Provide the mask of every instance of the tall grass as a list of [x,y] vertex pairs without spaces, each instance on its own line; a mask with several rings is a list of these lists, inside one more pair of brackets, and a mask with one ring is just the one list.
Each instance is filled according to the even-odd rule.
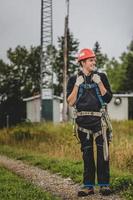
[[[65,123],[56,124],[48,123],[36,123],[32,124],[25,124],[16,126],[9,129],[2,129],[0,132],[0,144],[13,146],[31,151],[49,156],[53,158],[64,158],[70,160],[80,161],[82,156],[80,150],[80,145],[76,139],[73,135],[72,130],[72,124],[70,123],[65,124]],[[133,172],[133,121],[113,121],[113,141],[110,146],[111,165],[116,168],[121,170],[125,169],[129,171],[129,172]]]
[[111,144],[110,150],[111,155],[111,159],[112,165],[118,168],[119,169],[123,170],[125,169],[131,171],[129,172],[133,172],[133,121],[116,121],[114,122],[113,123],[113,132],[114,138],[113,136],[113,141]]
[[[12,128],[8,129],[4,129],[0,130],[0,153],[18,159],[28,162],[29,164],[36,165],[44,169],[50,170],[55,173],[59,173],[63,176],[67,177],[71,177],[75,182],[82,183],[82,174],[83,168],[82,161],[82,155],[80,151],[80,145],[77,141],[73,135],[72,130],[72,123],[63,124],[65,123],[58,124],[46,123],[36,123],[32,124],[28,124],[22,124]],[[133,173],[133,121],[113,121],[113,141],[110,146],[111,168],[111,186],[115,193],[116,191],[120,192],[123,191],[124,197],[128,200],[133,199],[133,178],[131,174]]]

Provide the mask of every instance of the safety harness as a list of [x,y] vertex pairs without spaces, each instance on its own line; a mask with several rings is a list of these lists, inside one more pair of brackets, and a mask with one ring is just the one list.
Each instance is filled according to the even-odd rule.
[[[74,134],[78,140],[79,142],[78,135],[78,130],[84,133],[87,133],[87,139],[89,139],[91,134],[92,135],[93,135],[95,140],[98,136],[102,135],[103,137],[103,147],[104,159],[106,162],[109,158],[108,146],[107,135],[107,129],[108,129],[110,141],[112,137],[112,127],[106,108],[106,104],[103,100],[101,95],[97,84],[95,83],[88,84],[86,83],[80,85],[78,93],[78,97],[75,105],[76,105],[83,93],[84,89],[90,89],[94,88],[96,93],[97,97],[98,98],[101,105],[101,109],[100,112],[87,111],[83,111],[79,112],[76,110],[76,106],[74,106],[73,123],[73,128]],[[99,132],[94,133],[90,130],[77,125],[76,120],[76,118],[79,116],[96,116],[101,117],[101,124],[102,130],[98,131]]]

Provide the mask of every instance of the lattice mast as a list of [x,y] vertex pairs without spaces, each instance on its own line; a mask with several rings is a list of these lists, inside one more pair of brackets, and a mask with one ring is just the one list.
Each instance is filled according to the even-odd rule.
[[[52,6],[52,0],[41,0],[41,120],[42,118],[42,102],[44,98],[45,100],[45,94],[50,95],[51,92],[51,98],[53,95],[53,78],[52,59],[52,48],[50,48],[53,44],[53,25]],[[48,55],[49,53],[49,57]]]

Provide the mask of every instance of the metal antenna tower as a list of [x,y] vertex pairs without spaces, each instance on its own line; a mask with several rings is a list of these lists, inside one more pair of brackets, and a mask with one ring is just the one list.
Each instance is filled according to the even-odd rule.
[[[53,26],[52,21],[53,23],[52,14],[52,0],[41,0],[41,113],[41,119],[46,119],[51,120],[52,113],[47,113],[46,107],[44,105],[44,101],[50,99],[52,100],[53,98],[53,79],[52,60],[52,54],[53,36]],[[45,101],[45,105],[47,104]]]

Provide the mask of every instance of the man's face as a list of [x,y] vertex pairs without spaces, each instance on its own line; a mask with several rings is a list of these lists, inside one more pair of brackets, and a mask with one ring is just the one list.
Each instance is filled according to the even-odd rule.
[[82,62],[82,65],[84,69],[88,72],[90,72],[94,71],[96,63],[96,59],[94,56],[93,58],[89,58]]

